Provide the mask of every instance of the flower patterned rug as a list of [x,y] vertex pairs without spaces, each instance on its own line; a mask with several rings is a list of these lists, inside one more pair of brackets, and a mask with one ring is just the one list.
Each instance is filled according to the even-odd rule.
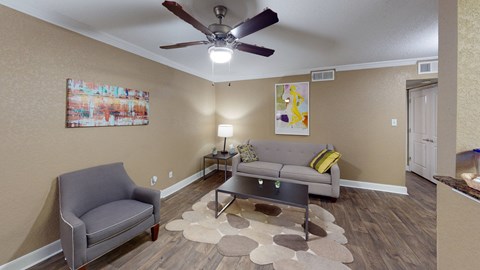
[[[273,264],[274,270],[301,269],[351,269],[344,264],[353,262],[353,255],[344,245],[348,242],[344,234],[344,229],[334,223],[335,219],[333,215],[326,210],[315,204],[309,204],[309,241],[304,240],[305,235],[303,226],[305,213],[304,209],[253,199],[237,199],[216,220],[215,215],[215,192],[211,191],[194,204],[191,211],[184,212],[181,219],[174,220],[165,225],[168,231],[183,231],[183,235],[186,239],[198,242],[216,244],[218,252],[225,256],[248,256],[252,262],[260,265]],[[219,193],[219,208],[232,199],[229,195]]]

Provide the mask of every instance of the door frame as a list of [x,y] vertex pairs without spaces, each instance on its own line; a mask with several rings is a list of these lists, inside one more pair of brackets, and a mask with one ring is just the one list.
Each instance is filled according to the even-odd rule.
[[[406,91],[407,114],[406,137],[406,171],[413,172],[410,167],[411,156],[411,152],[410,131],[410,127],[412,120],[412,116],[410,102],[410,96],[412,91],[419,91],[425,89],[429,89],[435,87],[437,87],[437,102],[436,107],[437,111],[434,113],[438,114],[438,82],[422,86],[411,88]],[[434,179],[430,179],[424,178],[436,184],[438,183],[438,181]],[[438,119],[439,118],[435,117],[435,121],[437,121],[436,126],[438,130]],[[435,162],[437,161],[438,153],[436,152]]]

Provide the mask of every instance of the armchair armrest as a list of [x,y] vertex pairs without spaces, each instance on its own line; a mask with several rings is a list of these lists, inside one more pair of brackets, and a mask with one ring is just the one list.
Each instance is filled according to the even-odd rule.
[[71,269],[76,269],[88,262],[86,254],[87,245],[86,228],[84,222],[81,220],[70,211],[60,211],[60,233],[61,243],[64,255],[68,263],[73,265],[69,265]]
[[240,154],[235,155],[232,159],[232,175],[235,175],[237,172],[237,168],[240,162],[241,162],[241,158]]
[[142,187],[136,186],[133,192],[132,199],[136,200],[153,205],[153,211],[155,222],[155,224],[159,223],[160,219],[160,197],[161,193],[160,190],[156,190]]
[[338,164],[334,164],[330,169],[330,173],[332,182],[332,196],[336,198],[340,197],[339,196],[340,190],[340,170]]

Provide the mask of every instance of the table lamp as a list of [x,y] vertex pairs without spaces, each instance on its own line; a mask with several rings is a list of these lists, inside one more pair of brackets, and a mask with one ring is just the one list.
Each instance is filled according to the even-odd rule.
[[222,154],[226,154],[229,152],[225,150],[226,146],[226,138],[228,137],[232,137],[233,135],[233,126],[228,124],[221,124],[219,125],[218,126],[218,137],[224,137],[224,144],[223,151],[221,151]]

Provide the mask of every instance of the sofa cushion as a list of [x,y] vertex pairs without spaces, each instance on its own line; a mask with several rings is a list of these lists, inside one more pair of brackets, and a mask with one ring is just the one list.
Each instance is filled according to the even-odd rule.
[[322,174],[315,170],[311,168],[306,166],[288,165],[284,165],[280,172],[280,178],[295,179],[297,180],[318,183],[331,184],[331,174]]
[[245,163],[243,162],[238,165],[237,171],[239,172],[265,176],[274,177],[279,177],[279,173],[282,168],[283,164],[274,163],[259,161],[254,161],[256,162]]
[[241,157],[242,162],[251,162],[260,160],[258,158],[258,157],[255,152],[252,145],[248,144],[244,144],[246,145],[240,145],[237,147]]
[[89,211],[79,218],[85,223],[87,238],[87,246],[92,246],[117,235],[135,226],[149,217],[153,214],[153,207],[151,204],[147,204],[134,200],[118,200],[95,208]]
[[332,166],[338,161],[341,156],[341,154],[335,151],[329,150],[324,149],[313,158],[309,165],[312,168],[316,170],[320,173],[324,173],[329,170],[331,166]]

